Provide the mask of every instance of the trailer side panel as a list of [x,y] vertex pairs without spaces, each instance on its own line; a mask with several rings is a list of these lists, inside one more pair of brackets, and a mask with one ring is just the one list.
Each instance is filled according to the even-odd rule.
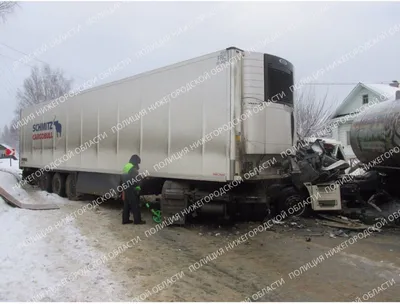
[[[35,118],[22,127],[21,143],[21,167],[41,168],[59,159],[63,159],[57,168],[61,170],[118,174],[133,153],[142,156],[142,169],[149,171],[152,176],[198,180],[225,181],[229,175],[229,156],[230,130],[218,134],[217,130],[230,120],[230,66],[217,73],[210,72],[219,64],[221,55],[224,50],[142,74],[89,90],[69,99],[41,115],[37,114],[44,104],[27,108],[22,111],[22,118],[34,113]],[[169,95],[170,101],[160,105],[155,109],[152,105]],[[123,126],[117,133],[115,126]],[[205,138],[205,143],[201,145],[201,138]],[[123,120],[130,121],[124,124]]]

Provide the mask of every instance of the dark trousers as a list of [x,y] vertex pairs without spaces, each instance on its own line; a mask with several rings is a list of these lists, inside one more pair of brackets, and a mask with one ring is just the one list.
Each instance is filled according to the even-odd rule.
[[130,213],[131,211],[133,213],[134,223],[140,223],[141,221],[140,200],[139,195],[129,190],[124,193],[125,195],[122,219],[123,222],[127,222],[129,221]]

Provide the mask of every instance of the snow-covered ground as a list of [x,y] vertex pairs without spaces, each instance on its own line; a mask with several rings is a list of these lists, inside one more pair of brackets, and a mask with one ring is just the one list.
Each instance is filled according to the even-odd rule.
[[[1,160],[0,161],[0,173],[2,173],[0,176],[0,186],[9,192],[14,191],[15,191],[15,187],[14,190],[13,190],[13,186],[18,183],[19,179],[20,181],[22,177],[22,170],[19,169],[19,165],[18,161],[12,160],[11,161],[11,165],[13,166],[10,166],[10,160],[8,159],[3,159]],[[11,176],[12,178],[9,177]]]
[[[64,286],[56,287],[65,279],[97,258],[101,254],[86,244],[86,239],[74,225],[68,225],[46,237],[38,240],[28,246],[20,246],[26,237],[49,227],[57,217],[59,211],[55,210],[39,211],[26,210],[10,207],[0,198],[0,217],[1,227],[0,242],[1,246],[0,255],[1,274],[0,279],[0,301],[28,301],[36,297],[40,301],[86,301],[95,299],[99,301],[107,301],[112,298],[110,293],[99,291],[107,291],[112,283],[110,272],[105,265],[101,265],[90,271],[84,276],[79,276],[74,280],[69,281]],[[54,291],[45,292],[53,287]]]
[[[54,227],[57,222],[66,216],[66,210],[28,210],[12,207],[0,198],[0,221],[1,225],[0,242],[0,301],[28,301],[35,298],[39,301],[86,301],[90,300],[103,301],[108,301],[112,299],[112,293],[117,288],[112,275],[105,265],[99,265],[84,275],[80,275],[62,285],[62,281],[103,255],[104,254],[87,244],[87,239],[75,225],[74,221],[58,229],[52,230],[51,234],[24,245],[24,241],[49,228]],[[0,162],[0,186],[14,196],[23,203],[56,203],[61,206],[67,206],[69,201],[54,194],[49,194],[43,191],[33,190],[31,186],[26,186],[27,190],[23,189],[12,190],[17,180],[16,175],[20,174],[17,161],[13,161],[13,166],[9,167],[9,160]],[[53,291],[45,291],[53,288]]]
[[51,204],[56,204],[56,205],[65,203],[66,200],[54,194],[50,194],[44,191],[39,191],[31,186],[25,184],[23,188],[16,186],[22,177],[22,170],[19,169],[18,161],[12,160],[12,167],[9,160],[4,160],[0,162],[0,186],[16,199],[21,202],[25,204],[33,204],[38,205],[45,204],[51,202]]
[[12,160],[11,158],[11,167],[10,164],[10,159],[0,159],[0,171],[10,172],[12,174],[19,177],[20,178],[22,178],[22,171],[19,167],[19,161],[17,160]]

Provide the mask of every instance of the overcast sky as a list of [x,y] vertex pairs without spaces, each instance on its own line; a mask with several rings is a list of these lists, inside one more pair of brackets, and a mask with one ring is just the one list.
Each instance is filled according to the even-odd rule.
[[[9,15],[6,22],[0,24],[0,126],[11,121],[16,102],[15,96],[16,92],[30,72],[31,66],[21,65],[14,70],[13,62],[23,55],[1,44],[2,43],[25,53],[32,53],[46,43],[50,44],[55,38],[70,31],[71,35],[66,41],[40,54],[37,58],[48,63],[54,68],[61,68],[67,76],[73,78],[75,84],[80,84],[128,57],[133,57],[136,52],[186,25],[190,25],[190,29],[176,37],[171,38],[167,43],[113,74],[103,82],[112,81],[232,46],[247,49],[270,37],[278,37],[257,50],[282,57],[294,63],[296,80],[306,77],[383,32],[399,23],[400,2],[354,2],[350,3],[314,2],[226,2],[224,6],[216,8],[220,2],[124,2],[118,5],[112,2],[22,2],[13,14]],[[400,79],[400,31],[398,31],[331,71],[318,78],[316,82],[365,82],[374,83]],[[332,85],[328,87],[332,98],[341,101],[354,86],[350,85]],[[192,23],[201,13],[208,14],[216,9],[215,14],[202,22]],[[88,18],[96,18],[93,24],[87,24]],[[36,60],[32,60],[29,65],[41,64]],[[327,86],[318,86],[319,90],[325,90]]]

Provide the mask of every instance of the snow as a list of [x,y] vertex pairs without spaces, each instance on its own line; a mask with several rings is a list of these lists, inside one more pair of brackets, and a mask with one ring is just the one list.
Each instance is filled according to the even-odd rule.
[[18,161],[12,160],[12,166],[10,167],[9,159],[0,161],[0,186],[11,195],[16,199],[22,203],[27,204],[44,204],[46,200],[50,200],[52,204],[61,205],[69,202],[67,199],[62,198],[55,194],[51,194],[44,191],[39,191],[30,185],[26,185],[22,188],[16,186],[18,182],[22,177],[22,170],[19,169]]
[[366,87],[380,94],[388,97],[388,100],[395,100],[395,97],[396,91],[400,91],[400,88],[393,87],[389,85],[385,84],[362,84]]
[[[30,210],[11,207],[0,196],[0,221],[1,225],[0,242],[1,246],[0,255],[0,301],[30,301],[37,295],[39,301],[87,301],[91,300],[104,301],[110,301],[110,294],[103,292],[111,288],[119,294],[123,293],[108,267],[102,263],[83,275],[79,275],[64,285],[60,285],[62,281],[100,257],[104,254],[89,244],[88,240],[74,220],[58,229],[54,228],[56,223],[85,202],[76,202],[77,206],[73,210],[70,201],[53,194],[38,190],[29,185],[13,189],[21,175],[21,171],[18,166],[18,161],[12,161],[11,166],[8,159],[0,161],[0,186],[20,201],[24,203],[48,204],[55,203],[67,209],[43,210]],[[23,243],[36,235],[40,235],[50,227],[54,227],[52,232],[27,244]],[[55,292],[45,292],[54,287]]]
[[[100,292],[114,283],[105,277],[113,277],[105,265],[100,265],[86,274],[70,281],[64,286],[56,287],[62,280],[102,255],[87,244],[87,238],[73,225],[68,225],[39,240],[28,246],[20,246],[27,236],[45,230],[63,216],[60,210],[35,211],[9,207],[0,197],[0,220],[2,224],[0,259],[1,270],[0,281],[0,301],[28,301],[45,291],[42,301],[86,301],[90,299],[105,301],[109,300],[109,296]],[[50,288],[55,288],[55,292],[45,292]]]
[[[363,88],[370,90],[380,95],[387,96],[387,101],[394,101],[395,99],[396,91],[400,91],[400,87],[394,87],[387,84],[370,84],[358,83],[346,97],[340,104],[336,109],[334,113],[331,118],[334,119],[340,114],[349,114],[349,112],[343,110],[349,102],[353,102],[356,95]],[[357,107],[357,112],[359,110]]]
[[5,171],[22,177],[22,171],[19,167],[19,160],[15,160],[11,159],[11,167],[10,164],[10,159],[1,159],[0,162],[0,171]]
[[22,177],[22,170],[19,169],[18,161],[11,160],[11,167],[10,164],[10,159],[4,159],[0,161],[0,172],[0,185],[3,189],[18,200],[25,203],[31,203],[32,201],[30,197],[24,189],[15,186],[19,181]]
[[22,192],[18,190],[22,190],[24,189],[19,189],[13,190],[13,186],[17,184],[18,182],[22,177],[22,170],[19,169],[18,161],[12,160],[11,161],[12,166],[10,166],[10,161],[11,160],[7,159],[5,160],[0,160],[0,173],[0,186],[5,189],[5,190],[11,194],[13,194],[12,192],[20,193]]

